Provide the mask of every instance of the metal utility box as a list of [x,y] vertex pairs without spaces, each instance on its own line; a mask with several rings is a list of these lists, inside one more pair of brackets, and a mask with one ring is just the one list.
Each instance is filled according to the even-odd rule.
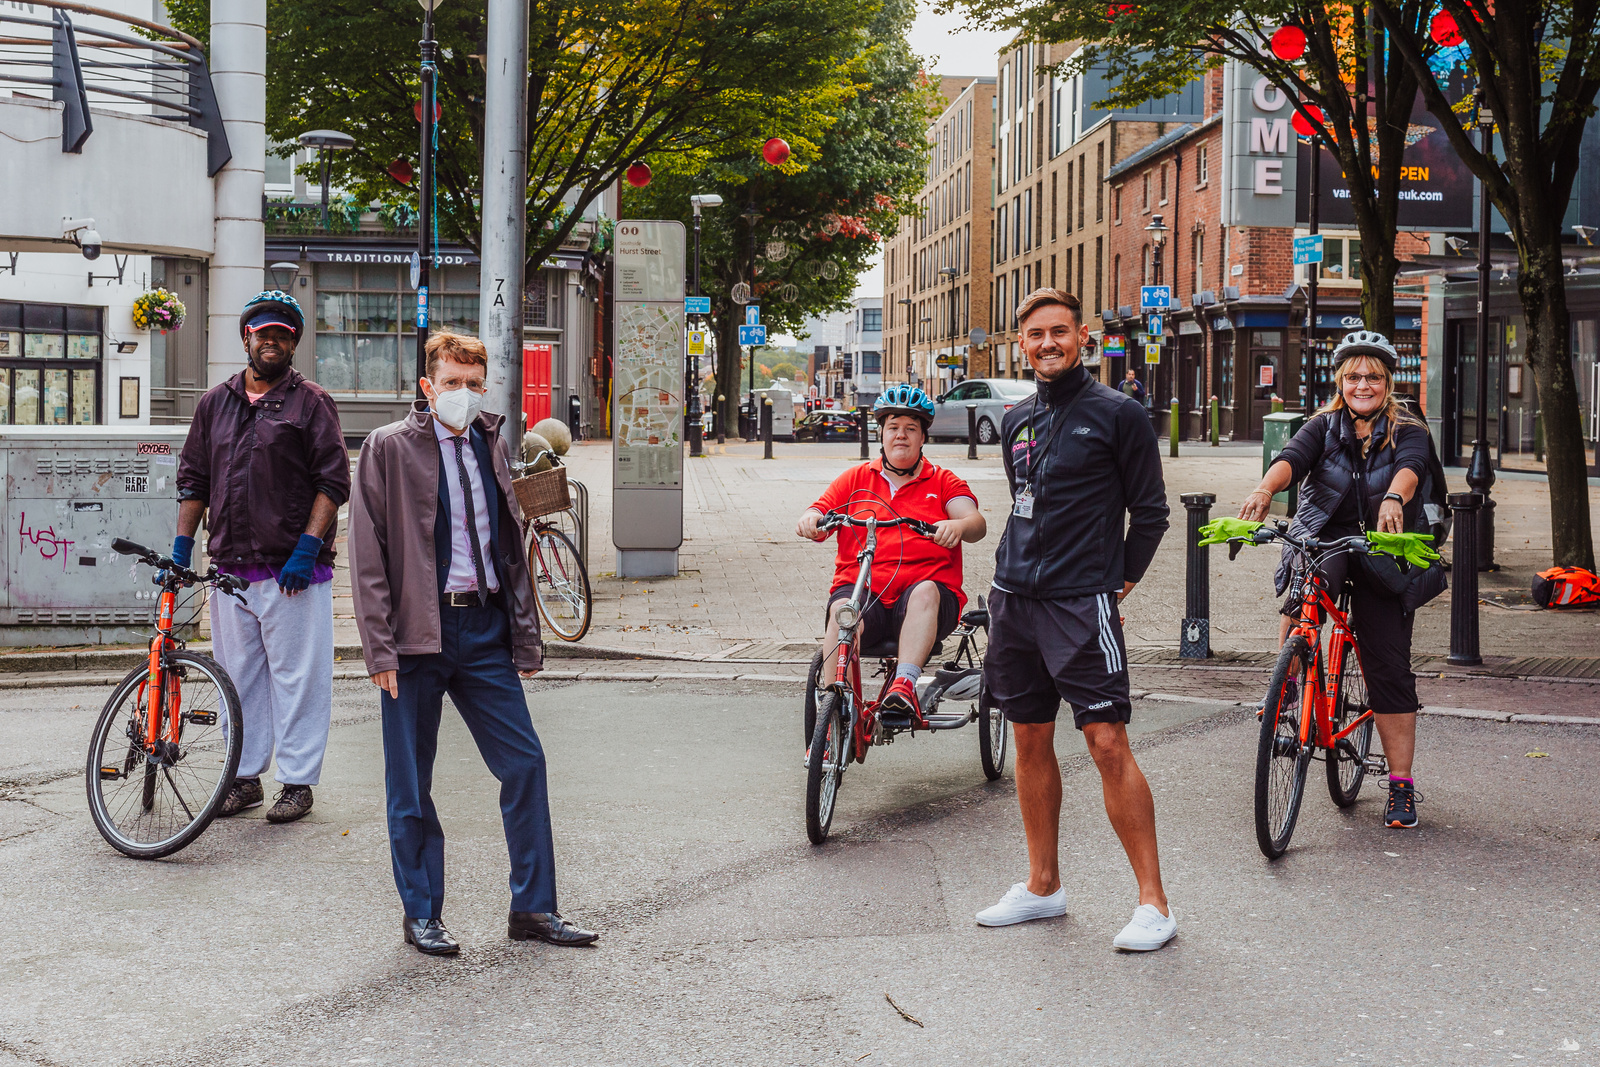
[[[171,545],[177,517],[177,463],[188,427],[0,426],[0,469],[3,473],[4,540],[0,555],[6,581],[0,592],[0,646],[140,643],[153,626],[159,591],[150,568],[110,549],[118,536],[164,551]],[[191,625],[198,616],[201,598],[196,597],[174,617],[179,625]]]
[[793,439],[794,430],[794,415],[797,399],[796,394],[782,388],[769,388],[756,391],[758,398],[770,400],[772,404],[772,433],[775,438]]
[[[1275,412],[1263,416],[1263,475],[1306,421],[1306,416],[1299,412]],[[1298,485],[1291,485],[1287,490],[1274,496],[1271,509],[1275,513],[1293,516],[1297,510],[1298,500]]]

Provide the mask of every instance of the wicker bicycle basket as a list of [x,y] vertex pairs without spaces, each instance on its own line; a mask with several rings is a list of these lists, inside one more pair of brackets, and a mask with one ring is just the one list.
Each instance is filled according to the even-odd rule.
[[571,497],[565,467],[555,467],[549,470],[514,479],[512,485],[525,518],[532,519],[571,508]]

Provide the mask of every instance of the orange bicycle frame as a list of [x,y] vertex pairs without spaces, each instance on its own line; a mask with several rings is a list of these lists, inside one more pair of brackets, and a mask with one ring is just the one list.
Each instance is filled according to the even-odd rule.
[[[1308,571],[1302,593],[1301,615],[1290,633],[1304,637],[1311,652],[1311,660],[1302,689],[1300,740],[1302,745],[1314,743],[1318,748],[1331,749],[1360,726],[1375,713],[1369,708],[1337,734],[1332,733],[1333,717],[1334,682],[1342,676],[1345,656],[1353,650],[1359,659],[1359,645],[1348,622],[1313,571]],[[1328,662],[1324,671],[1320,632],[1322,615],[1333,624],[1328,647]],[[1311,734],[1313,720],[1316,726],[1315,739]]]
[[153,750],[157,741],[161,738],[163,721],[167,722],[167,739],[176,743],[179,739],[178,702],[180,698],[174,685],[169,708],[167,680],[162,663],[163,657],[170,645],[172,620],[176,597],[176,590],[164,589],[159,600],[157,631],[150,643],[146,689],[148,704],[145,745],[147,751]]

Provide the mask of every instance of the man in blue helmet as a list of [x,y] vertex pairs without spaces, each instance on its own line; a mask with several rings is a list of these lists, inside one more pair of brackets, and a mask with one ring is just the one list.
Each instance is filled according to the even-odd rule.
[[[965,480],[925,459],[921,454],[934,413],[932,402],[920,388],[898,383],[882,393],[873,408],[880,427],[881,457],[844,471],[799,519],[797,534],[813,540],[823,540],[817,525],[827,512],[838,509],[854,517],[917,517],[936,526],[931,538],[899,526],[879,530],[879,546],[872,578],[873,598],[862,612],[861,640],[869,646],[895,640],[899,666],[879,712],[888,725],[921,724],[915,684],[934,645],[955,630],[964,602],[961,545],[983,539],[987,525]],[[848,599],[859,574],[857,557],[866,537],[861,528],[840,527],[835,571],[828,611],[828,635],[837,634],[837,608]]]
[[225,596],[211,599],[213,651],[233,680],[243,707],[244,731],[239,769],[219,814],[228,817],[265,802],[260,777],[275,757],[281,791],[265,818],[272,822],[294,821],[312,810],[312,786],[318,783],[330,724],[333,649],[331,584],[337,511],[350,494],[349,460],[334,400],[290,366],[305,324],[299,304],[288,294],[274,289],[252,298],[241,313],[240,328],[247,368],[204,394],[197,405],[178,469],[179,516],[172,558],[188,567],[201,517],[207,517],[208,552],[221,570],[250,580],[243,602]]

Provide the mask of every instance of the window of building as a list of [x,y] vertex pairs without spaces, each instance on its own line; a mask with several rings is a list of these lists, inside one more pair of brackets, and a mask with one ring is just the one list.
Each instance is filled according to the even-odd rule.
[[102,368],[103,308],[0,302],[0,423],[16,425],[92,425],[101,422],[99,397]]
[[861,314],[861,328],[863,332],[882,332],[882,308],[863,308]]
[[998,242],[996,246],[996,262],[1005,262],[1008,256],[1007,238],[1008,232],[1006,214],[1007,216],[1007,205],[1001,205],[997,210],[997,215],[995,225],[997,230]]
[[1141,287],[1153,284],[1151,278],[1151,248],[1149,244],[1141,246],[1140,259],[1140,265]]
[[1191,292],[1200,292],[1204,287],[1204,231],[1198,229],[1193,232],[1191,242],[1192,275]]
[[1033,228],[1032,224],[1033,210],[1033,189],[1024,189],[1019,220],[1022,224],[1021,240],[1018,247],[1025,251],[1033,248]]
[[[1049,258],[1050,269],[1049,276],[1049,281],[1050,287],[1055,288],[1057,284],[1057,257],[1053,255]],[[1068,272],[1070,276],[1070,267]]]
[[1202,144],[1196,149],[1196,188],[1203,188],[1208,184],[1209,176],[1208,145]]
[[1110,294],[1113,307],[1120,307],[1121,287],[1120,254],[1113,256],[1110,284]]
[[1023,251],[1022,236],[1022,231],[1024,220],[1022,200],[1020,196],[1013,198],[1011,205],[1011,220],[1012,224],[1011,245],[1014,254],[1019,254]]
[[1121,186],[1117,186],[1113,192],[1113,201],[1114,207],[1113,212],[1115,224],[1120,225],[1122,222],[1122,190]]
[[1168,164],[1163,163],[1160,167],[1159,174],[1159,203],[1165,205],[1168,201],[1168,180],[1169,168]]
[[1058,173],[1052,173],[1050,184],[1051,191],[1050,200],[1050,239],[1053,243],[1058,238]]
[[1097,161],[1095,186],[1096,190],[1096,222],[1103,221],[1104,217],[1105,153],[1105,146],[1103,141],[1096,146],[1096,157]]
[[1151,175],[1146,171],[1142,176],[1141,211],[1145,212],[1149,210],[1150,204],[1151,182]]
[[1081,242],[1077,248],[1077,284],[1074,292],[1082,300],[1086,297],[1085,287],[1085,245]]
[[[330,392],[399,398],[414,393],[416,295],[402,277],[403,269],[394,265],[318,264],[315,324],[315,381]],[[431,332],[455,332],[476,336],[479,328],[479,271],[477,266],[439,267],[428,305]]]
[[1067,179],[1065,204],[1066,208],[1066,231],[1069,235],[1074,230],[1073,219],[1073,213],[1075,178],[1073,164],[1069,161],[1065,171]]

